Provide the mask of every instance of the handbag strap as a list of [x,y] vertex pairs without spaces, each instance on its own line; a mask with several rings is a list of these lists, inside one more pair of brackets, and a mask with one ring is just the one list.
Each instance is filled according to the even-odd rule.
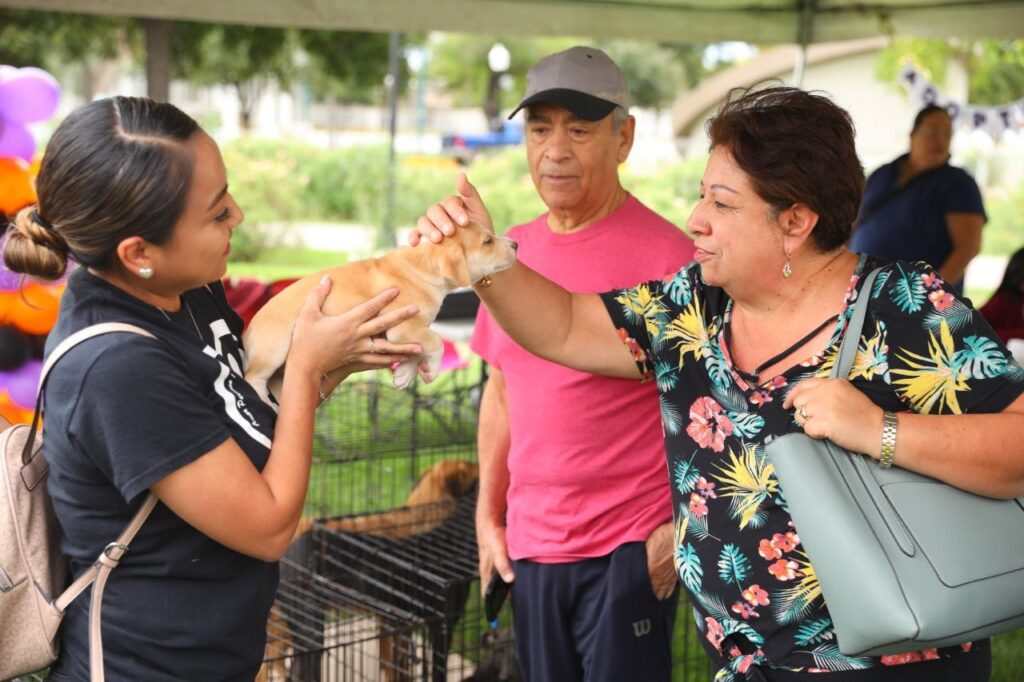
[[[158,501],[154,494],[150,493],[134,516],[115,541],[107,545],[94,563],[55,600],[54,607],[62,614],[73,600],[95,582],[91,600],[89,632],[90,648],[90,682],[104,682],[104,669],[102,655],[101,610],[103,593],[107,579],[127,551],[134,538]],[[125,332],[155,338],[153,334],[140,327],[126,323],[110,322],[89,326],[73,334],[60,343],[51,353],[44,364],[40,377],[32,425],[22,457],[23,461],[31,452],[41,414],[43,389],[53,366],[74,347],[91,338],[113,332]]]
[[845,330],[843,339],[829,378],[845,378],[849,376],[859,345],[860,336],[866,316],[869,301],[874,282],[882,268],[876,268],[867,275],[858,293],[852,316]]

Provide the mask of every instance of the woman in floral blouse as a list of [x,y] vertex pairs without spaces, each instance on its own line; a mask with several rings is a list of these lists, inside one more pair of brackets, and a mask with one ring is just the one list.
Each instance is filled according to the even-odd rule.
[[[520,264],[475,286],[493,316],[517,342],[538,355],[584,371],[653,380],[658,384],[676,523],[675,567],[689,595],[702,640],[719,669],[714,680],[804,680],[818,672],[837,682],[906,680],[971,682],[988,680],[991,665],[988,641],[882,657],[849,657],[840,653],[826,603],[763,446],[769,438],[800,430],[878,460],[882,449],[883,418],[897,417],[896,464],[989,497],[1012,498],[1024,493],[1024,374],[980,315],[952,293],[928,264],[880,261],[850,252],[846,246],[865,183],[848,114],[824,96],[782,87],[748,92],[726,103],[709,125],[711,153],[688,225],[697,247],[695,262],[668,279],[600,295],[568,293]],[[459,193],[430,208],[413,235],[439,240],[472,217],[490,224],[484,205],[464,175],[458,178]],[[850,381],[827,379],[855,300],[869,295],[868,314]],[[561,182],[572,182],[570,158],[552,153],[545,170]],[[860,290],[865,275],[877,266],[884,267],[871,291]]]

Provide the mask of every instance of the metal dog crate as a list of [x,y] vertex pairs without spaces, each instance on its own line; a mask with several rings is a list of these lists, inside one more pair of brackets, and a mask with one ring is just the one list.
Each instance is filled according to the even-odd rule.
[[[392,388],[389,371],[342,383],[331,400],[319,409],[306,514],[316,519],[309,531],[294,541],[285,560],[275,611],[285,618],[270,622],[268,656],[282,658],[289,680],[451,680],[516,679],[499,673],[516,667],[507,660],[514,651],[507,629],[494,633],[484,621],[479,589],[474,517],[476,490],[412,508],[402,506],[424,472],[444,460],[475,460],[477,415],[483,377],[483,366],[479,362],[445,372],[429,387],[418,383],[404,391]],[[340,595],[353,595],[384,623],[377,648],[386,653],[375,670],[353,671],[347,649],[374,647],[363,641],[337,641],[331,637],[333,617],[340,610],[323,600]],[[338,524],[355,520],[373,525],[373,531],[338,530]],[[288,647],[274,644],[274,628],[287,624],[281,639]]]
[[[414,631],[407,637],[386,636],[393,642],[401,642],[402,655],[389,658],[379,671],[381,679],[442,681],[470,679],[482,657],[481,638],[483,623],[478,600],[468,607],[469,595],[476,583],[476,547],[473,521],[475,495],[466,495],[452,505],[422,505],[417,523],[426,515],[438,523],[432,530],[394,539],[370,533],[339,531],[331,528],[332,519],[322,519],[294,543],[288,553],[289,564],[310,572],[315,583],[323,581],[359,595],[359,599],[381,613],[394,614]],[[294,648],[299,658],[333,647],[326,635],[328,618],[301,612],[302,594],[296,594],[287,600],[300,609],[294,618],[303,634],[303,647]],[[299,659],[291,665],[294,680],[365,679],[348,675],[349,670],[328,670]],[[404,536],[403,528],[385,525],[384,531],[395,536]]]
[[[492,631],[485,622],[479,587],[473,510],[475,494],[456,499],[454,509],[439,502],[418,510],[417,521],[433,519],[439,522],[427,532],[410,532],[401,525],[409,519],[396,516],[390,526],[378,524],[377,534],[332,530],[332,522],[356,518],[384,521],[401,506],[422,472],[443,459],[476,459],[476,428],[484,368],[478,364],[446,372],[433,384],[400,391],[390,387],[390,372],[378,372],[367,380],[343,382],[334,398],[318,411],[314,460],[306,512],[317,519],[310,532],[292,545],[288,560],[329,584],[353,593],[381,613],[394,614],[411,634],[405,639],[382,633],[388,647],[409,653],[381,658],[379,671],[362,670],[359,677],[346,668],[343,649],[351,645],[319,637],[316,624],[323,620],[330,629],[331,615],[313,598],[306,639],[290,656],[300,661],[288,668],[296,672],[289,680],[356,680],[369,679],[441,681],[450,680],[519,680],[509,608],[504,609],[500,631]],[[703,682],[709,678],[707,658],[695,637],[686,601],[681,599],[673,647],[675,682]],[[301,610],[301,593],[288,598]]]
[[430,385],[424,386],[418,381],[405,391],[392,388],[390,372],[373,372],[368,380],[352,379],[341,384],[331,399],[318,409],[314,438],[313,462],[305,513],[318,518],[389,510],[401,505],[423,471],[440,460],[455,458],[476,461],[476,423],[484,373],[481,362],[477,361],[464,368],[445,372]]
[[281,563],[282,578],[268,624],[267,654],[261,679],[270,682],[293,680],[365,681],[413,679],[416,663],[426,655],[420,649],[424,640],[419,622],[409,614],[368,599],[357,591],[333,582],[286,557]]

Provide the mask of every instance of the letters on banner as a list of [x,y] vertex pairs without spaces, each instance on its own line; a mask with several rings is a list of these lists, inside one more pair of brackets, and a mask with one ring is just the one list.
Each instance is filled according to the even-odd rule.
[[985,130],[993,139],[998,140],[1009,130],[1020,131],[1024,126],[1024,98],[997,106],[980,107],[958,102],[948,97],[925,76],[911,65],[907,65],[900,71],[899,82],[906,87],[911,98],[922,107],[933,104],[946,108],[951,116],[954,126],[963,125],[972,130]]

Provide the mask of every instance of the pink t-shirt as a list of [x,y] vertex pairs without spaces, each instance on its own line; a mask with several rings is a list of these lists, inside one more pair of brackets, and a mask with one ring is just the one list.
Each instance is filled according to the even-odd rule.
[[[672,511],[656,384],[586,374],[537,358],[510,340],[482,306],[470,346],[489,363],[505,373],[511,433],[507,525],[510,558],[556,563],[606,555],[625,542],[644,540],[656,526],[672,518]],[[692,260],[694,245],[681,230],[630,196],[623,205],[604,219],[580,231],[568,234],[553,233],[547,226],[546,214],[507,233],[519,243],[518,258],[526,265],[572,291],[603,292],[670,275]]]

